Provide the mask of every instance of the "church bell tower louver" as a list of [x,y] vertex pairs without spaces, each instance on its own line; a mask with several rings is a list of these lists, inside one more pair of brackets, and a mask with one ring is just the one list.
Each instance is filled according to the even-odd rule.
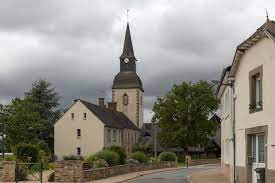
[[144,106],[143,104],[144,92],[141,79],[139,77],[136,72],[136,65],[137,59],[135,58],[133,46],[130,32],[129,23],[127,23],[123,51],[120,57],[119,56],[120,62],[120,71],[115,77],[113,82],[112,91],[112,101],[117,103],[117,110],[124,113],[137,127],[142,128],[144,118],[143,115]]

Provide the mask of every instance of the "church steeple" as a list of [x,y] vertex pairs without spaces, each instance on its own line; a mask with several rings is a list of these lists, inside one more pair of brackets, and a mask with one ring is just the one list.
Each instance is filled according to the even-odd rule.
[[120,59],[127,58],[135,58],[134,53],[131,37],[129,25],[128,21],[127,24],[126,31],[125,35],[124,44],[122,55],[121,54]]
[[136,72],[136,59],[134,55],[134,53],[131,36],[130,31],[129,24],[127,21],[127,24],[125,36],[124,42],[123,51],[120,57],[120,71],[131,71]]

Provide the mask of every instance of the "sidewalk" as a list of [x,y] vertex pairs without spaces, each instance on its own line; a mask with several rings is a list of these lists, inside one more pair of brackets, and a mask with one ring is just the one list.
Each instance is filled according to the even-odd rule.
[[230,182],[222,173],[221,169],[217,169],[219,170],[214,170],[202,172],[193,174],[190,176],[189,177],[190,183],[222,183],[230,183]]
[[126,174],[116,176],[100,180],[97,180],[89,182],[90,183],[117,183],[128,182],[128,181],[141,176],[154,173],[166,171],[178,170],[179,169],[186,168],[184,167],[175,167],[177,168],[172,168],[160,169],[145,171],[137,172]]

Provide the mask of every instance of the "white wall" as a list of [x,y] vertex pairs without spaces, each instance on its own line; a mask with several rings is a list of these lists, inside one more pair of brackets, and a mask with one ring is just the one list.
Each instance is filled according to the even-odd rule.
[[[140,128],[143,126],[143,122],[144,118],[143,114],[144,104],[143,106],[144,101],[143,96],[143,92],[139,89],[113,89],[113,93],[112,100],[113,102],[117,102],[117,110],[124,113],[134,124]],[[129,99],[129,103],[127,106],[123,105],[123,95],[126,93],[128,95]],[[136,124],[138,124],[137,119],[137,108],[139,108],[138,112],[139,118],[139,125]]]
[[[275,75],[275,44],[273,40],[266,38],[264,38],[249,49],[245,53],[240,61],[239,67],[236,73],[235,78],[235,91],[237,96],[236,103],[236,146],[237,166],[245,166],[245,146],[246,148],[245,139],[245,129],[258,126],[268,125],[268,138],[267,147],[268,169],[275,169],[275,148],[273,144],[275,145],[275,81],[274,83]],[[253,113],[249,115],[249,72],[254,69],[262,64],[263,66],[262,90],[263,94],[263,111]]]
[[[67,155],[77,155],[77,147],[81,148],[81,156],[86,156],[94,153],[102,149],[104,145],[104,124],[91,112],[86,108],[87,107],[78,100],[58,121],[54,126],[54,152],[58,159],[62,158],[62,156]],[[77,129],[81,129],[81,137],[77,139]],[[87,113],[87,120],[83,119],[83,113]],[[71,118],[71,113],[74,113],[74,119]]]

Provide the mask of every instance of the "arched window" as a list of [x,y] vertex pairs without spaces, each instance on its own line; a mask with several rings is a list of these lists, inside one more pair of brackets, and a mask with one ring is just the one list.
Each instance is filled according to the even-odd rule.
[[123,96],[123,105],[128,105],[129,99],[127,94],[125,93]]

